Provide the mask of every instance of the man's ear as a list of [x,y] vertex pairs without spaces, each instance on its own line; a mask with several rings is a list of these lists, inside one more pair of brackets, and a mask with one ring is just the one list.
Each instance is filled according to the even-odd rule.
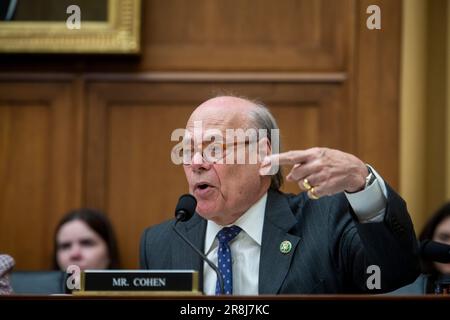
[[267,137],[262,137],[258,142],[258,162],[261,163],[267,155],[268,156],[272,154],[272,152],[271,143]]

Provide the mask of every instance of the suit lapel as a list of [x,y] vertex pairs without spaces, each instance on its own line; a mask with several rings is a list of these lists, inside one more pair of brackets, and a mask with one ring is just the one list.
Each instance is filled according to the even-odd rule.
[[[200,282],[200,291],[203,287],[203,261],[197,253],[187,244],[186,245],[182,239],[180,239],[184,245],[174,248],[173,261],[173,266],[181,266],[181,268],[186,269],[198,270]],[[185,235],[201,252],[204,252],[204,241],[206,232],[206,220],[202,218],[196,213],[187,223],[179,223],[177,227],[179,231]],[[179,236],[174,234],[175,238]]]
[[[266,207],[262,239],[259,275],[259,294],[277,294],[288,272],[293,255],[300,240],[300,237],[287,233],[297,222],[288,203],[286,198],[282,194],[273,191],[269,191]],[[292,246],[291,250],[287,253],[281,253],[280,246],[283,241],[289,241]]]

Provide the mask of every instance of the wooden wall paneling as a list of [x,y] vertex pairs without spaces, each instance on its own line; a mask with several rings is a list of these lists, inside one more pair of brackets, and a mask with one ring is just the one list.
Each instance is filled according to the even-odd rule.
[[71,82],[37,82],[31,81],[20,82],[8,81],[0,83],[0,240],[0,251],[11,254],[16,260],[18,269],[49,269],[51,264],[53,230],[59,218],[68,210],[80,205],[81,198],[80,193],[82,164],[81,153],[81,132],[79,110],[74,102]]
[[270,0],[258,0],[257,4],[251,0],[200,0],[189,2],[182,0],[142,0],[142,54],[138,56],[40,55],[35,55],[32,60],[26,55],[3,55],[0,61],[0,69],[4,71],[39,72],[131,72],[164,71],[264,71],[305,72],[345,71],[350,60],[347,42],[353,40],[348,36],[352,31],[351,16],[355,14],[354,9],[355,0],[280,0],[275,2]]
[[83,193],[83,199],[88,207],[97,208],[104,208],[105,195],[105,191],[104,187],[106,178],[105,173],[106,154],[105,149],[106,133],[107,135],[105,114],[106,110],[105,101],[99,98],[96,94],[91,92],[89,87],[86,88],[88,112],[87,110],[86,120],[87,124],[86,131],[86,153],[85,157],[86,161],[86,169],[84,178]]
[[[284,150],[312,147],[318,144],[349,149],[349,136],[346,131],[353,127],[346,116],[348,109],[344,99],[345,95],[341,93],[342,86],[335,83],[278,83],[274,82],[260,83],[195,82],[190,83],[147,81],[130,82],[98,80],[88,83],[89,100],[89,125],[88,154],[86,196],[89,205],[99,207],[107,212],[114,224],[120,240],[119,246],[125,267],[132,268],[138,267],[138,254],[139,240],[143,230],[148,226],[159,223],[172,217],[175,204],[179,196],[187,191],[187,186],[182,168],[171,163],[170,152],[177,142],[170,141],[170,133],[177,128],[184,128],[189,115],[195,107],[219,90],[252,97],[257,97],[268,104],[278,118],[284,140]],[[289,183],[284,190],[298,192],[298,186]]]
[[[401,29],[401,0],[390,1],[384,0],[371,1],[365,0],[359,0],[357,8],[358,12],[356,42],[356,63],[354,80],[352,84],[355,95],[355,104],[357,133],[356,137],[357,153],[360,158],[373,165],[377,170],[393,187],[397,188],[399,180],[399,92]],[[366,12],[367,6],[377,4],[381,10],[382,21],[381,30],[370,30],[366,28],[366,20],[368,16]]]
[[191,70],[204,71],[208,70],[269,71],[336,71],[345,69],[348,56],[347,36],[352,26],[349,22],[348,16],[353,14],[353,0],[336,0],[283,0],[279,1],[261,0],[256,4],[251,0],[223,0],[213,1],[203,0],[190,3],[180,0],[167,1],[153,0],[144,4],[143,37],[144,45],[141,66],[144,70]]

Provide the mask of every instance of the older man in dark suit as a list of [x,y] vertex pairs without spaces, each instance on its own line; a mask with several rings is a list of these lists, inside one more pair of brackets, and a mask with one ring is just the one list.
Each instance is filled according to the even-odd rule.
[[[383,292],[392,290],[413,281],[419,273],[417,247],[413,227],[404,202],[383,180],[375,170],[353,155],[327,148],[315,148],[277,154],[272,135],[258,135],[256,142],[247,140],[223,143],[220,139],[208,137],[208,132],[227,134],[227,130],[261,129],[270,132],[278,126],[266,107],[250,100],[223,95],[204,102],[193,112],[187,124],[185,138],[189,141],[183,149],[182,160],[190,191],[197,200],[196,213],[192,219],[178,226],[179,230],[217,264],[224,280],[224,293],[247,295],[265,294]],[[215,272],[172,231],[173,220],[149,228],[144,232],[141,242],[141,267],[148,269],[192,269],[201,271],[201,286],[205,294],[219,294],[220,290]],[[280,171],[272,170],[277,164],[293,166],[286,179],[296,182],[304,192],[297,195],[288,195],[279,191],[282,180]],[[227,156],[244,149],[244,162],[229,163]],[[256,143],[259,151],[256,163],[250,160],[251,143]]]

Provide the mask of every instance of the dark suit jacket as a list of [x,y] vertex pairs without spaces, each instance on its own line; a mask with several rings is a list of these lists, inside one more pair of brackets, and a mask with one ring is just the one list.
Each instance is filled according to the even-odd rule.
[[[388,201],[384,222],[359,224],[344,194],[339,194],[311,201],[304,192],[298,195],[288,195],[277,191],[269,190],[265,213],[260,259],[259,294],[285,294],[375,292],[367,289],[366,281],[372,273],[367,273],[367,267],[374,264],[379,266],[381,271],[381,290],[376,292],[387,292],[412,282],[420,274],[417,244],[412,224],[404,201],[388,186]],[[199,256],[171,229],[175,221],[172,220],[146,229],[141,240],[140,256],[142,269],[191,269],[198,270],[202,280],[203,264]],[[178,224],[177,228],[199,248],[203,251],[206,226],[206,220],[196,214],[189,221]],[[292,244],[292,250],[287,254],[280,253],[280,243],[288,239]]]

